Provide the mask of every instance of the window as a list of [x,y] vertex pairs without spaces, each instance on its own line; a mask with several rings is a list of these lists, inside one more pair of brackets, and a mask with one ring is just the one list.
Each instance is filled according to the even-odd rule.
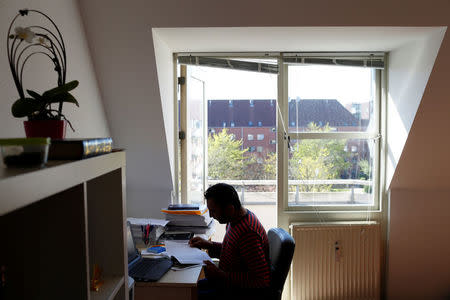
[[[223,100],[205,100],[206,119],[201,119],[198,111],[191,109],[190,115],[197,120],[194,126],[196,134],[186,134],[190,143],[187,148],[180,147],[199,162],[203,159],[200,147],[204,147],[207,154],[210,140],[225,130],[246,158],[251,161],[250,165],[244,164],[247,171],[254,172],[255,176],[251,178],[246,175],[215,175],[209,165],[214,160],[206,159],[206,167],[187,174],[194,176],[192,182],[205,175],[205,187],[219,180],[232,182],[254,180],[252,184],[237,187],[239,193],[243,188],[246,200],[260,192],[270,192],[277,197],[271,201],[281,201],[282,214],[292,211],[310,217],[315,210],[328,213],[345,212],[377,211],[380,207],[380,188],[381,176],[379,167],[384,154],[380,153],[382,128],[382,91],[381,87],[384,64],[383,55],[355,54],[332,54],[304,54],[278,54],[271,61],[273,88],[277,93],[260,96],[263,78],[240,81],[252,86],[252,94],[247,92],[232,99],[228,94],[216,95],[210,99],[227,99]],[[226,59],[225,69],[228,65],[233,73],[232,78],[239,72],[233,60]],[[219,59],[207,57],[213,68],[219,63]],[[206,74],[206,68],[196,65],[192,68],[202,68],[197,74]],[[212,86],[218,86],[224,80],[216,80],[215,84],[208,85],[208,92]],[[208,143],[201,139],[200,132],[207,136]],[[267,117],[268,111],[274,111],[273,116]],[[251,58],[245,64],[258,60]],[[267,169],[274,173],[266,176]],[[218,156],[213,159],[218,159],[226,156]]]
[[289,210],[331,210],[351,210],[376,208],[379,202],[378,192],[379,174],[378,163],[380,155],[379,137],[381,133],[380,120],[380,81],[381,71],[372,68],[356,67],[351,68],[342,66],[294,63],[288,58],[286,62],[287,92],[289,99],[297,99],[288,102],[288,129],[290,140],[287,170],[283,171],[288,178],[288,200],[284,207]]

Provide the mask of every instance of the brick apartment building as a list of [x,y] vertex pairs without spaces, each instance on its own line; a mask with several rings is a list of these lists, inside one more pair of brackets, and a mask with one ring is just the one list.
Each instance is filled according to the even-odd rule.
[[[219,132],[224,128],[238,139],[242,139],[244,149],[248,148],[250,153],[260,158],[264,157],[269,153],[276,151],[276,101],[272,99],[253,100],[243,99],[236,100],[208,100],[208,130],[210,134]],[[289,99],[289,118],[284,126],[289,126],[289,131],[305,131],[311,122],[321,126],[329,125],[333,131],[363,131],[367,128],[371,109],[368,104],[349,104],[348,109],[335,99]],[[364,160],[368,155],[368,148],[367,143],[360,143],[352,142],[347,144],[347,149]]]

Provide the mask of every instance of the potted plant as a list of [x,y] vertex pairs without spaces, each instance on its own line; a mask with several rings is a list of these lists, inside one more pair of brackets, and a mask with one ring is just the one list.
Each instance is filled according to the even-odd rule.
[[[49,137],[57,139],[64,138],[67,122],[73,131],[74,130],[71,124],[62,112],[64,102],[79,105],[77,101],[70,92],[79,85],[77,80],[66,82],[67,64],[65,45],[60,31],[52,19],[45,14],[37,10],[26,9],[22,9],[14,18],[9,26],[7,40],[7,53],[9,65],[11,70],[15,85],[19,94],[19,99],[14,102],[11,109],[13,116],[18,118],[27,117],[29,121],[24,121],[25,132],[27,137]],[[24,67],[34,55],[42,55],[49,58],[54,70],[57,74],[57,86],[46,91],[41,94],[35,91],[27,89],[25,94],[23,83],[23,79]],[[31,12],[37,14],[49,21],[52,25],[51,29],[38,25],[34,25],[26,27],[15,27],[13,33],[12,30],[15,21],[23,17],[27,17]]]

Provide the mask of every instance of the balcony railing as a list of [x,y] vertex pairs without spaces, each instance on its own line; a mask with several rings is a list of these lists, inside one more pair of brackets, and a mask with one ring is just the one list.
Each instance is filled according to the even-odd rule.
[[[301,194],[305,195],[336,194],[344,194],[341,192],[300,192],[300,185],[323,185],[344,186],[349,189],[349,192],[345,192],[346,196],[350,191],[350,199],[349,204],[357,204],[356,190],[361,190],[360,186],[372,186],[373,182],[371,180],[349,179],[329,179],[325,180],[289,180],[289,187],[295,186],[295,196],[294,201],[290,201],[297,205],[303,204],[306,202],[301,202]],[[226,183],[234,186],[241,187],[240,196],[242,204],[253,205],[276,205],[276,201],[246,201],[245,191],[246,187],[255,186],[272,186],[276,187],[277,181],[275,180],[208,180],[208,185],[213,185],[217,183]],[[259,193],[267,193],[269,192],[260,191]]]

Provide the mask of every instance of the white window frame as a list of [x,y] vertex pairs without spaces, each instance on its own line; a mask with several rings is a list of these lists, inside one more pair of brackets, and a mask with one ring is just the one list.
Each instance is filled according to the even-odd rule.
[[[277,121],[278,131],[277,139],[278,167],[278,199],[282,199],[282,202],[278,209],[278,218],[289,224],[296,218],[292,216],[292,213],[298,213],[302,215],[301,221],[335,221],[352,219],[357,220],[380,218],[382,211],[382,207],[385,207],[387,201],[384,193],[385,161],[386,149],[384,144],[386,107],[385,70],[374,70],[376,90],[374,109],[375,126],[378,130],[378,133],[351,132],[329,132],[325,133],[309,132],[296,132],[284,134],[284,129],[278,121],[280,115],[283,120],[289,120],[288,115],[288,79],[288,65],[283,63],[282,58],[279,58],[279,65],[280,69],[279,78],[278,101],[280,109]],[[373,180],[374,180],[374,205],[364,206],[340,205],[314,206],[289,206],[288,199],[288,189],[289,185],[288,174],[288,147],[287,136],[289,140],[310,139],[374,139],[375,141]],[[290,124],[286,123],[285,127],[287,131]]]
[[264,140],[264,136],[265,138],[264,134],[257,134],[257,140],[260,141]]
[[[355,220],[365,219],[369,214],[371,219],[380,219],[387,212],[381,209],[387,205],[387,194],[385,188],[385,166],[386,148],[385,144],[386,122],[386,69],[376,71],[377,102],[375,106],[377,110],[379,134],[373,134],[372,138],[379,140],[376,144],[378,155],[374,156],[376,173],[373,177],[376,182],[374,186],[375,202],[373,206],[367,207],[338,206],[310,207],[288,207],[288,182],[287,178],[288,156],[287,136],[291,139],[306,138],[311,138],[320,133],[291,133],[285,135],[280,119],[282,115],[284,120],[288,119],[288,79],[287,66],[283,64],[281,53],[269,52],[265,53],[193,53],[193,55],[201,55],[213,57],[257,58],[277,58],[279,67],[278,84],[278,104],[276,118],[277,172],[277,199],[278,221],[279,226],[287,228],[291,222],[306,221],[318,221],[317,211],[320,211],[321,218],[328,221]],[[330,138],[338,137],[352,139],[367,138],[366,133],[359,133],[329,132]],[[177,97],[175,93],[174,102],[175,122],[178,121]],[[175,157],[178,157],[178,132],[175,134]],[[174,54],[174,69],[177,69],[177,54]],[[385,67],[389,60],[385,54]],[[173,81],[177,82],[176,71]],[[174,83],[175,91],[179,87]],[[290,125],[286,121],[285,128]],[[324,138],[322,135],[314,138]],[[179,183],[178,178],[174,181]],[[178,172],[174,173],[178,176]]]

